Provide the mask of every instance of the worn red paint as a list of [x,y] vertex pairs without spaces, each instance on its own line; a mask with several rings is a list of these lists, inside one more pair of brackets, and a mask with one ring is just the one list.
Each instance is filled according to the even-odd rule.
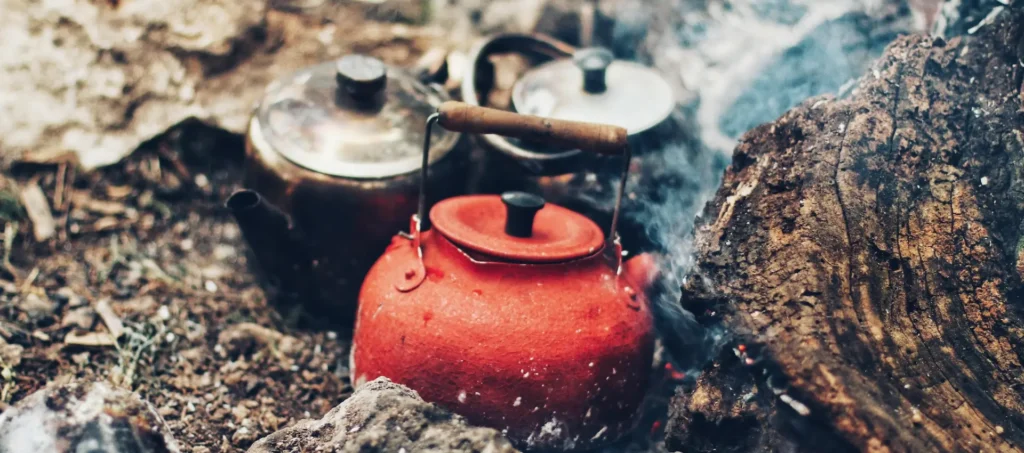
[[[648,275],[650,270],[632,267],[648,265],[650,261],[632,259],[619,277],[592,244],[580,242],[590,252],[569,261],[523,264],[531,249],[525,246],[516,249],[520,262],[501,261],[488,255],[468,256],[468,246],[458,246],[443,233],[445,220],[434,216],[445,200],[430,213],[435,229],[422,234],[423,257],[425,268],[443,271],[443,278],[427,278],[415,289],[406,293],[395,289],[405,270],[416,266],[417,254],[410,240],[398,236],[367,276],[362,289],[351,364],[357,384],[383,375],[417,390],[424,399],[441,404],[467,417],[471,423],[500,428],[518,445],[536,448],[584,449],[612,441],[633,429],[648,383],[653,350],[653,330],[647,304],[639,290],[639,309],[624,287],[644,288],[628,279],[634,275]],[[578,214],[550,205],[538,213],[534,236],[566,228],[590,228],[593,223]],[[572,244],[563,241],[557,253],[571,254]],[[497,196],[481,203],[499,203]],[[535,238],[536,247],[544,248],[544,242]]]

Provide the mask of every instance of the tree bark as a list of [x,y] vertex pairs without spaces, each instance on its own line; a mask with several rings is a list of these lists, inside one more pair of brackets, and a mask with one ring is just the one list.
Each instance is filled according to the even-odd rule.
[[[1022,107],[1024,11],[1010,6],[971,36],[947,40],[914,35],[895,41],[847,99],[813,98],[773,123],[749,131],[738,146],[719,193],[707,207],[695,239],[698,265],[687,279],[682,302],[708,327],[725,329],[734,339],[692,390],[676,395],[668,431],[668,448],[687,451],[774,451],[872,451],[885,452],[1024,451],[1024,154],[1024,111]],[[716,439],[725,430],[733,434]]]

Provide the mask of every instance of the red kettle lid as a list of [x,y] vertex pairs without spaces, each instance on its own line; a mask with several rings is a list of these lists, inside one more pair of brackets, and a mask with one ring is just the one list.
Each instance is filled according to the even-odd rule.
[[601,229],[591,220],[580,214],[560,206],[547,204],[538,196],[522,192],[508,192],[502,195],[477,195],[454,197],[439,202],[430,210],[430,219],[434,228],[455,244],[473,251],[503,259],[529,263],[551,263],[581,258],[594,254],[603,247],[605,238]]

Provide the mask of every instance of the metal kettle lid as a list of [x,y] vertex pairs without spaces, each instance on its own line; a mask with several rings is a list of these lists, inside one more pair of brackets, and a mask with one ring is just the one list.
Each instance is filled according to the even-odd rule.
[[571,59],[559,59],[541,65],[528,72],[513,85],[512,98],[514,109],[520,113],[569,120],[610,124],[626,128],[629,134],[637,134],[651,128],[665,120],[675,108],[675,100],[671,86],[657,71],[638,63],[614,59],[610,51],[598,47],[578,50]]
[[430,219],[433,227],[454,243],[471,251],[502,259],[524,263],[550,263],[568,261],[592,255],[604,247],[604,235],[599,226],[585,216],[560,206],[544,203],[543,199],[537,196],[520,192],[510,192],[502,195],[478,195],[454,197],[440,201],[430,210]]
[[[448,96],[423,84],[410,74],[400,69],[388,66],[376,58],[360,55],[350,55],[337,60],[305,68],[270,84],[251,124],[250,134],[256,139],[261,139],[274,150],[295,164],[317,172],[340,177],[363,179],[385,178],[415,171],[421,167],[424,136],[423,123]],[[451,150],[458,138],[458,133],[434,129],[429,163],[440,160]]]

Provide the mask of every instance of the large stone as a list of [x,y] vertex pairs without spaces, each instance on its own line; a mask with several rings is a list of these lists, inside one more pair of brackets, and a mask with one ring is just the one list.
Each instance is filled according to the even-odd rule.
[[134,393],[112,387],[103,381],[51,385],[28,396],[0,416],[0,452],[70,453],[75,452],[106,453],[175,453],[179,450],[165,423],[152,406]]
[[32,161],[48,160],[72,150],[86,169],[112,163],[190,118],[239,134],[244,133],[250,111],[270,82],[303,66],[353,52],[367,51],[397,64],[413,61],[422,49],[448,39],[441,29],[367,21],[360,6],[351,2],[323,1],[318,9],[287,13],[268,8],[266,0],[104,0],[0,0],[0,27],[5,31],[0,49],[0,164],[21,158]]
[[353,452],[370,451],[405,452],[481,452],[496,453],[517,451],[497,430],[469,426],[461,416],[455,415],[433,404],[424,402],[415,391],[382,377],[363,385],[347,400],[330,411],[320,420],[304,420],[258,441],[249,449],[249,453],[265,453],[311,451]]
[[6,158],[29,151],[46,154],[76,151],[86,166],[111,162],[188,117],[209,117],[195,100],[204,70],[189,70],[190,62],[213,65],[228,58],[247,36],[245,32],[259,26],[264,18],[264,0],[225,1],[165,0],[103,1],[65,0],[2,0],[4,39],[0,49],[0,76],[5,82],[0,94],[0,145]]

